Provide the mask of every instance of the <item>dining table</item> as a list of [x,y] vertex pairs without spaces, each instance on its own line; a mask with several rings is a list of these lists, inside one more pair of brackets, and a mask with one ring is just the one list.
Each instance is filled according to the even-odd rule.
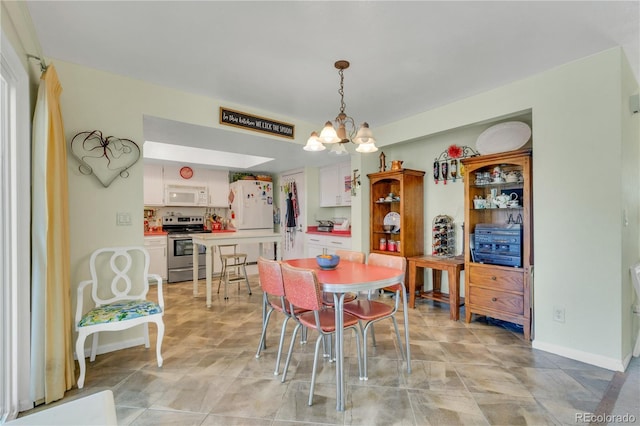
[[212,288],[213,257],[216,246],[229,244],[252,243],[258,243],[260,256],[264,255],[263,243],[275,243],[275,258],[281,257],[281,250],[283,238],[281,234],[268,229],[266,230],[240,230],[233,232],[224,232],[198,233],[190,234],[194,246],[193,253],[193,293],[195,298],[198,294],[198,270],[199,266],[198,257],[199,251],[196,245],[201,245],[205,247],[206,253],[205,261],[206,269],[206,305],[208,309],[212,306],[211,297]]
[[[344,411],[345,405],[344,358],[344,297],[346,293],[368,292],[372,290],[381,289],[402,282],[403,296],[404,324],[406,342],[409,342],[409,327],[406,291],[404,284],[405,272],[400,270],[381,266],[358,263],[341,260],[335,269],[323,269],[319,267],[315,258],[282,260],[292,266],[302,268],[313,269],[324,292],[332,293],[334,298],[336,330],[335,334],[337,411]],[[407,370],[411,372],[410,350],[407,346]]]

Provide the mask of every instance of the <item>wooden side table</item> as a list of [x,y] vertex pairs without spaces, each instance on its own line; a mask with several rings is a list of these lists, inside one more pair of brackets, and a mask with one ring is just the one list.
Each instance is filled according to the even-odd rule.
[[[464,298],[460,297],[460,273],[464,268],[464,256],[450,257],[444,257],[425,255],[406,258],[408,262],[409,282],[409,306],[415,309],[416,287],[416,281],[418,268],[428,268],[432,269],[433,284],[433,290],[426,292],[420,289],[419,297],[449,304],[450,310],[450,319],[456,321],[459,319],[459,307],[464,304]],[[441,293],[441,274],[447,271],[449,286],[449,294]]]

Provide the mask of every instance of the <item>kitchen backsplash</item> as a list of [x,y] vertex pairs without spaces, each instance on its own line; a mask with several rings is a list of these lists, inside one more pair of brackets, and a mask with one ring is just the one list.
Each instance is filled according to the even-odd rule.
[[161,226],[158,221],[164,216],[172,215],[181,216],[207,216],[213,214],[227,218],[229,215],[229,208],[198,207],[145,207],[145,211],[152,210],[154,214],[148,219],[151,226]]

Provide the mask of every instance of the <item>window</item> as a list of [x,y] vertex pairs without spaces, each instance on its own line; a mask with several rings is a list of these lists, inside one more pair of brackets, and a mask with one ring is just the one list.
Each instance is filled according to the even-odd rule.
[[2,34],[0,54],[1,75],[0,84],[0,267],[0,401],[9,402],[0,412],[0,423],[18,412],[33,407],[29,404],[30,338],[30,311],[29,307],[30,293],[30,149],[28,76],[6,36]]

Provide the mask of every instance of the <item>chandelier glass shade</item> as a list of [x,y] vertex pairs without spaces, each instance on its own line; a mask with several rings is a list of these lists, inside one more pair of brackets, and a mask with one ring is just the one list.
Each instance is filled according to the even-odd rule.
[[349,67],[349,61],[341,60],[334,64],[339,71],[340,79],[340,88],[338,92],[341,97],[341,102],[340,111],[333,123],[328,120],[319,134],[314,131],[311,135],[303,149],[307,151],[322,151],[326,149],[325,144],[332,145],[330,154],[339,155],[349,154],[344,145],[350,142],[358,145],[356,152],[367,153],[378,151],[378,149],[375,145],[375,140],[367,122],[363,122],[356,132],[356,126],[354,120],[345,113],[344,92],[344,70]]

